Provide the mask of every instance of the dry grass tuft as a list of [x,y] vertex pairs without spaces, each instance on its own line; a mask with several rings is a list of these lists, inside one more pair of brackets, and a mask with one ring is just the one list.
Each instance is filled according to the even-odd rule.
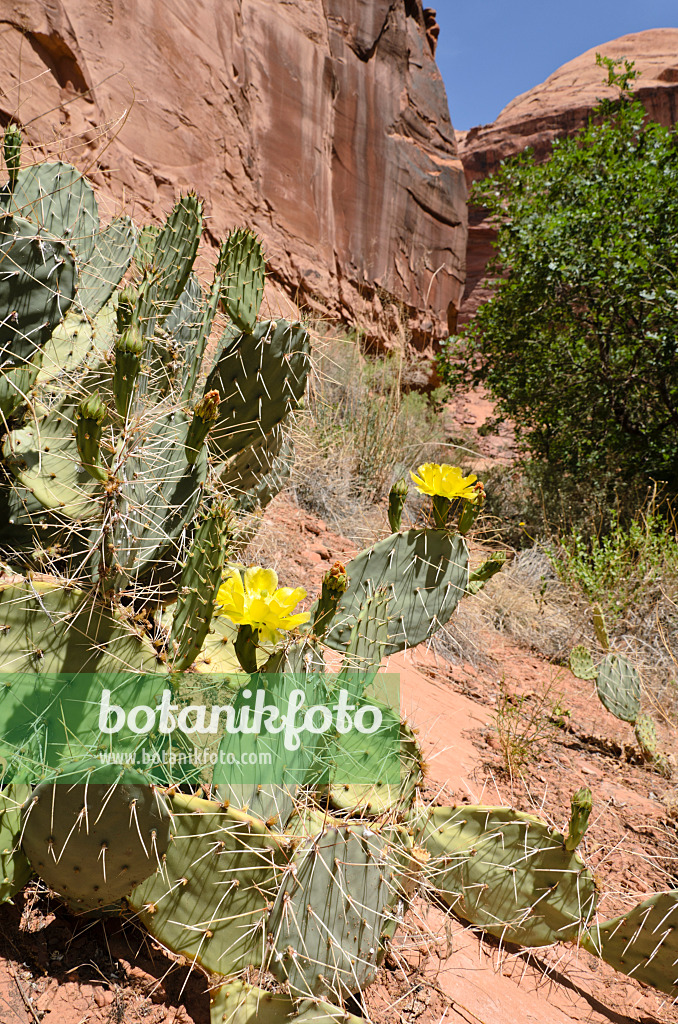
[[444,434],[442,419],[433,401],[418,392],[402,393],[402,380],[406,365],[401,354],[395,353],[375,359],[366,357],[354,339],[329,333],[315,336],[313,347],[313,369],[307,405],[298,413],[293,434],[297,458],[290,483],[298,503],[324,520],[337,532],[362,545],[372,543],[386,528],[385,498],[393,482],[421,462],[436,459]]

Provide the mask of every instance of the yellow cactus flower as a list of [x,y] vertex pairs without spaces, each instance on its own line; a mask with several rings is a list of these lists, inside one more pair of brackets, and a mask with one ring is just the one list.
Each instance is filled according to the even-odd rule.
[[416,474],[411,471],[410,475],[419,492],[427,495],[444,497],[450,500],[461,498],[474,503],[479,493],[474,487],[477,477],[473,473],[464,478],[462,468],[446,464],[427,463],[418,466]]
[[275,643],[284,637],[281,631],[289,631],[308,621],[311,613],[305,612],[292,614],[298,603],[306,597],[306,591],[302,588],[278,587],[278,577],[274,570],[254,566],[245,569],[243,574],[236,570],[221,584],[217,596],[215,613],[226,616],[237,624],[249,625],[259,633],[259,639],[266,642]]

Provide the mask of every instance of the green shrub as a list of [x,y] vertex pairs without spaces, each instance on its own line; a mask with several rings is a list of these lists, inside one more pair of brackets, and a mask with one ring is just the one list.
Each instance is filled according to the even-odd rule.
[[676,490],[678,479],[678,133],[648,121],[641,103],[627,99],[599,110],[594,121],[575,137],[555,142],[549,161],[537,166],[529,151],[503,164],[497,173],[475,187],[472,199],[493,214],[498,228],[495,292],[462,336],[449,339],[439,360],[442,377],[454,388],[482,383],[497,402],[499,416],[513,420],[520,444],[532,457],[583,480],[663,480]]
[[651,507],[646,513],[639,513],[627,526],[623,525],[618,515],[613,513],[611,526],[606,533],[587,542],[580,533],[574,532],[563,537],[558,547],[551,546],[550,556],[555,569],[562,581],[580,590],[591,603],[598,602],[614,617],[622,616],[631,608],[638,609],[653,603],[660,594],[669,601],[678,594],[678,544],[674,521]]

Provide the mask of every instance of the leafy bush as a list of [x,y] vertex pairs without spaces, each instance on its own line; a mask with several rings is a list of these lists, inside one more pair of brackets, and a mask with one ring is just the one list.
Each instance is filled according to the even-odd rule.
[[497,173],[475,187],[472,199],[489,210],[498,225],[497,252],[493,270],[501,274],[494,293],[462,336],[450,339],[439,358],[442,377],[454,387],[483,383],[497,402],[499,415],[513,420],[523,448],[563,472],[600,479],[660,479],[678,487],[678,133],[648,121],[641,103],[628,99],[598,110],[597,119],[575,137],[555,142],[549,162],[537,166],[529,151],[503,164]]

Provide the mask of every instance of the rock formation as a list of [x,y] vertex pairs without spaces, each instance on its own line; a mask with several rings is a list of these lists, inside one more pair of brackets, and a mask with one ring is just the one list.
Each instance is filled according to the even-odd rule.
[[[544,83],[512,100],[502,111],[494,123],[456,134],[468,184],[485,177],[497,169],[502,161],[531,146],[538,160],[545,159],[555,138],[575,132],[586,125],[590,113],[600,99],[606,97],[615,98],[618,92],[604,85],[605,71],[595,64],[596,51],[613,58],[627,57],[641,73],[634,86],[634,91],[653,119],[665,125],[674,124],[678,118],[678,28],[652,30],[628,35],[590,50],[559,68]],[[480,209],[471,207],[469,211],[469,234],[467,254],[467,281],[460,322],[466,322],[489,294],[483,285],[486,264],[492,253],[492,245],[495,235]]]
[[180,189],[192,186],[205,197],[210,239],[221,238],[232,225],[252,225],[264,238],[272,282],[296,302],[362,327],[376,342],[393,343],[394,331],[423,349],[453,325],[463,289],[466,234],[465,187],[443,85],[432,54],[436,36],[435,14],[418,0],[169,0],[6,0],[0,27],[0,118],[26,125],[30,141],[96,172],[94,181],[117,202],[135,200],[137,218],[161,218]]

